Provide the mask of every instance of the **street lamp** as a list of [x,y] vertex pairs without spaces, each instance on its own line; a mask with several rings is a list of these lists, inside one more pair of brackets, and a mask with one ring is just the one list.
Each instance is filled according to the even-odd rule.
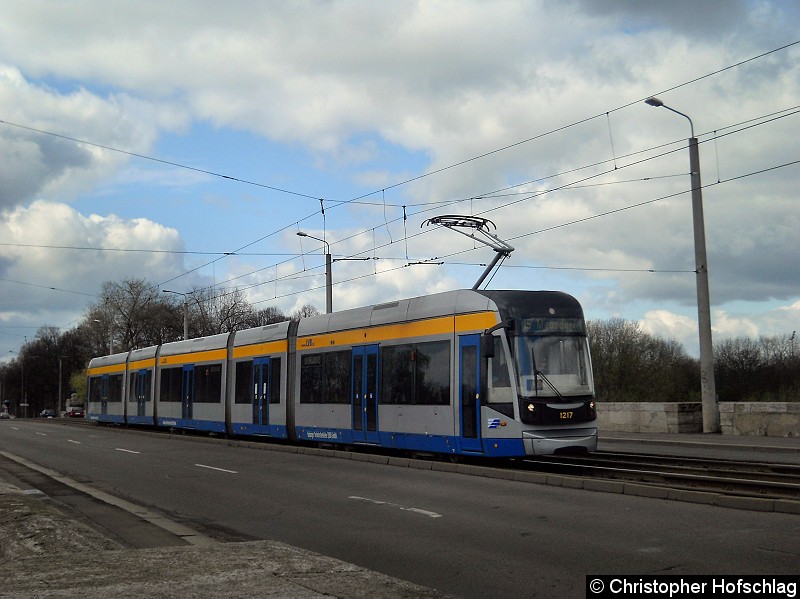
[[55,404],[56,417],[60,414],[61,410],[60,405],[61,405],[62,383],[62,362],[63,356],[59,355],[58,358],[59,373],[58,388],[58,394]]
[[183,336],[184,340],[188,340],[188,303],[187,296],[188,294],[170,290],[165,289],[161,291],[165,293],[170,293],[177,294],[183,296]]
[[655,107],[663,107],[690,120],[691,135],[689,142],[691,184],[696,274],[700,352],[701,396],[703,420],[703,432],[708,433],[720,433],[720,419],[715,387],[713,348],[710,313],[710,299],[702,195],[698,141],[694,134],[693,123],[689,116],[666,105],[659,98],[652,97],[645,100],[646,104]]
[[[113,355],[113,322],[109,327],[109,355]],[[103,325],[103,321],[102,321],[98,319],[93,319],[93,322],[99,323],[99,324]]]
[[302,231],[298,231],[297,235],[301,237],[306,237],[320,241],[325,245],[326,253],[325,252],[326,264],[326,313],[328,314],[332,313],[332,263],[329,243],[325,240],[308,234]]
[[9,350],[9,353],[17,354],[19,356],[21,368],[21,380],[20,384],[21,388],[20,392],[21,400],[19,404],[20,407],[24,407],[24,413],[27,418],[27,409],[28,405],[25,397],[24,374],[24,356],[20,353],[13,350]]

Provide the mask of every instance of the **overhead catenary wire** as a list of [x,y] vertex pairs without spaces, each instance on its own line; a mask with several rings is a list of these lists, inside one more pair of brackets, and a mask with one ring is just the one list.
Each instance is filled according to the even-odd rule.
[[[116,248],[85,246],[22,243],[0,242],[0,246],[75,250],[105,252],[120,252],[189,255],[242,256],[298,256],[295,252],[263,252],[223,251],[174,250],[144,248]],[[403,222],[407,223],[409,207],[427,206],[440,207],[460,202],[490,199],[515,195],[530,195],[531,191],[520,191],[506,194],[500,193],[536,182],[541,182],[609,163],[611,160],[604,160],[509,186],[500,189],[461,199],[399,205],[384,203],[384,206],[402,207],[403,211]],[[800,104],[712,131],[717,165],[719,161],[718,140],[722,137],[782,118],[800,113]],[[686,172],[674,174],[595,183],[584,185],[572,182],[558,189],[566,190],[647,181],[673,177],[685,176]],[[679,140],[628,153],[618,158],[627,158],[673,145],[684,140]],[[288,225],[242,247],[249,247],[287,229]],[[399,218],[384,222],[388,229],[388,224],[396,222]],[[608,174],[619,168],[615,168],[600,174]],[[426,211],[413,212],[413,215],[421,214]],[[661,157],[666,154],[659,154],[651,158]],[[729,129],[735,129],[726,133],[719,134]],[[673,152],[680,151],[684,148],[676,148]],[[372,206],[379,203],[367,203]],[[720,180],[718,167],[718,182]],[[299,221],[293,224],[299,226]],[[354,235],[361,235],[363,231]]]
[[[530,193],[526,197],[477,213],[481,214],[510,206],[517,203],[528,200],[543,194],[568,189],[581,187],[580,183],[638,164],[684,150],[684,146],[678,146],[673,149],[653,156],[595,174],[557,187]],[[545,180],[603,165],[608,164],[611,160],[605,160],[599,162],[569,170],[558,174],[540,178],[484,194],[449,201],[443,206],[439,204],[431,208],[415,212],[411,215],[420,215],[442,207],[454,205],[477,198],[484,197],[497,192],[506,190],[533,182]],[[733,129],[720,137],[732,134],[782,118],[800,113],[800,105],[783,110],[774,112],[755,119],[751,119],[722,128],[721,130]],[[630,153],[620,157],[620,159],[634,156],[675,145],[686,140],[678,140],[643,150]],[[363,230],[340,239],[332,244],[341,243],[372,231],[375,227]],[[403,240],[407,244],[408,236],[406,235]],[[404,221],[408,218],[404,209]],[[417,237],[420,233],[411,236],[411,238]],[[398,221],[399,217],[389,222]],[[699,143],[707,143],[706,139]]]
[[[572,221],[553,226],[548,228],[532,232],[512,238],[513,239],[518,239],[520,238],[571,225],[586,221],[626,210],[630,208],[644,205],[679,195],[687,192],[679,192],[676,193],[639,203],[634,206],[624,207],[610,211],[601,214],[588,217],[576,221]],[[543,194],[570,188],[572,186],[577,185],[574,181],[554,189],[544,190],[535,194],[531,194],[528,198],[524,198],[521,200],[516,200],[502,206],[491,209],[492,210],[508,206]],[[778,168],[792,165],[798,163],[796,161],[774,166],[768,169],[763,169],[752,174],[757,174]],[[235,278],[234,280],[237,279],[252,275],[261,270],[266,270],[273,267],[277,268],[277,265],[272,265],[251,273],[248,273]],[[746,127],[740,127],[725,134],[727,135],[732,134],[758,125],[751,124]],[[392,242],[379,246],[373,242],[373,254],[379,249],[381,249],[396,242]],[[266,283],[257,283],[251,285],[245,286],[244,289],[252,289]],[[719,183],[725,182],[749,176],[751,175],[747,174],[720,182]],[[667,154],[671,152],[666,152],[646,159],[642,161],[656,158]],[[291,262],[291,260],[297,256],[296,254],[292,255],[290,254],[291,257],[281,263]],[[413,238],[425,233],[425,231],[421,231],[411,236]],[[224,285],[232,281],[228,280],[215,285],[216,286]],[[223,293],[214,297],[224,297],[228,293]],[[279,279],[277,278],[273,281],[267,281],[267,283],[272,282],[276,283]],[[458,200],[456,202],[466,201],[469,197],[464,199]],[[407,247],[407,236],[403,239]],[[592,176],[599,176],[606,173],[600,173]],[[752,120],[744,122],[747,123],[752,123]],[[579,181],[582,181],[592,177],[588,177]],[[373,274],[377,274],[377,270],[376,268]],[[427,211],[421,211],[416,214],[418,214]],[[630,164],[625,166],[631,166],[635,163]],[[207,288],[212,288],[215,286],[210,286]],[[772,113],[776,115],[781,113]],[[707,187],[710,185],[706,185],[703,187]],[[277,299],[277,291],[275,295]],[[417,263],[422,263],[418,261]],[[555,268],[559,267],[550,267]]]
[[[716,131],[713,140],[716,144],[718,138],[737,133],[778,119],[797,114],[800,107],[794,107],[774,112],[764,116],[746,120],[739,123],[722,128]],[[611,173],[614,170],[607,170],[581,179],[576,182],[571,182],[555,188],[538,191],[534,193],[528,192],[527,197],[505,204],[491,208],[487,212],[499,209],[549,193],[582,187],[581,183],[587,180]],[[297,258],[298,254],[286,253],[249,253],[238,252],[238,255],[264,255],[287,256],[287,259],[274,265],[271,265],[207,287],[201,288],[200,290],[223,286],[235,280],[243,278],[271,268],[276,268],[276,278],[270,282],[278,283],[277,272],[277,267],[281,264],[285,264]],[[676,149],[640,160],[621,167],[622,168],[664,156],[668,154],[682,150],[684,148],[676,148]],[[631,153],[623,157],[629,157],[672,145],[677,142],[670,142],[670,143]],[[448,202],[448,206],[471,200],[476,197],[487,197],[493,192],[489,192],[488,194],[453,200]],[[569,173],[574,172],[609,162],[609,160],[566,171],[564,173]],[[133,251],[170,253],[170,250],[133,250],[126,248],[115,248],[121,251]],[[52,246],[57,249],[80,249],[93,250],[96,248],[86,248],[70,246]],[[373,241],[373,255],[379,249],[395,243],[395,241],[379,246]],[[790,162],[782,165],[778,165],[769,169],[764,169],[758,172],[765,172],[790,165],[795,164],[795,162]],[[408,241],[409,237],[406,232],[403,240],[405,245],[407,260],[411,260],[408,257]],[[597,183],[591,185],[604,185],[635,181],[633,180]],[[428,209],[415,212],[413,215],[423,214],[439,207],[438,203],[436,206]],[[364,233],[360,232],[340,240],[333,242],[334,244],[342,242]],[[1,245],[18,245],[24,247],[28,245],[35,247],[48,247],[46,246],[38,246],[34,244],[6,244]],[[256,283],[256,284],[245,286],[244,289],[249,289],[260,286],[265,283]],[[577,223],[570,222],[552,227],[548,230]],[[232,255],[237,254],[237,252],[220,252],[220,256]],[[406,209],[403,214],[404,228],[408,217]],[[261,239],[266,238],[288,228],[288,226],[276,232],[271,233]],[[544,231],[537,231],[513,238],[515,239]],[[410,236],[413,238],[425,233],[425,230]],[[97,248],[104,251],[114,251],[114,248]],[[628,209],[624,207],[617,210],[611,211],[609,214]],[[729,130],[722,135],[718,135],[719,131],[724,131]],[[228,293],[224,293],[214,297],[223,297]],[[553,178],[561,175],[560,173],[547,178]],[[367,232],[372,231],[374,236],[374,228],[364,231]],[[637,205],[652,203],[651,200]],[[648,177],[647,180],[659,178],[657,177]],[[193,253],[191,252],[183,252],[175,251],[175,253]],[[89,294],[84,294],[91,297],[97,297],[97,296]],[[598,217],[594,216],[583,220],[587,220]],[[252,245],[257,242],[253,242],[244,247]],[[546,179],[542,178],[534,181],[540,181]],[[503,189],[513,189],[513,186]],[[299,222],[293,224],[299,226]],[[376,268],[373,274],[377,274]],[[524,194],[513,194],[516,195],[526,195]],[[668,176],[677,176],[675,175],[665,175]],[[354,257],[359,254],[353,254]],[[276,294],[277,299],[277,289]]]
[[[132,156],[192,170],[236,182],[250,184],[265,188],[309,198],[318,199],[318,197],[283,189],[244,179],[187,166],[177,163],[122,150],[74,138],[0,120],[0,123],[19,127],[40,133],[53,135],[79,143],[83,143],[108,150],[115,151]],[[601,114],[576,121],[570,124],[482,154],[430,172],[405,180],[384,188],[382,191],[412,182],[468,163],[529,142],[559,131],[587,122],[604,114],[608,117],[609,113],[617,111],[642,101],[638,99]],[[788,48],[800,43],[800,41],[795,41],[712,72],[655,93],[662,94],[688,85]],[[235,252],[224,252],[215,260],[176,276],[160,284],[167,283],[205,267],[229,256],[238,254],[242,250],[281,232],[292,225],[288,225],[244,246]],[[372,192],[347,201],[332,201],[334,207],[349,203],[355,203],[376,193]],[[301,222],[319,213],[315,212],[297,222]],[[404,207],[404,222],[408,218]],[[321,200],[321,208],[324,212],[324,204]],[[451,206],[459,200],[446,204]],[[567,189],[569,186],[563,186],[558,189]],[[475,199],[481,196],[474,196],[469,199]],[[403,239],[407,244],[407,235]]]
[[[515,240],[596,219],[661,201],[691,192],[684,190],[631,205],[548,227],[513,237],[508,240]],[[530,265],[503,265],[503,268],[524,268],[548,270],[615,272],[646,273],[694,273],[694,270],[671,269],[625,269],[601,267],[577,267]],[[445,255],[415,262],[407,262],[401,266],[387,268],[378,273],[377,271],[335,282],[334,285],[339,285],[386,273],[395,271],[415,265],[474,265],[470,263],[449,262],[443,259],[475,251],[475,248],[468,248]],[[790,166],[800,165],[800,160],[794,160],[703,185],[703,189],[728,183]],[[292,273],[283,277],[277,277],[277,268],[275,279],[261,282],[242,289],[249,289],[285,280],[292,280],[311,277],[316,275],[297,276],[301,273]],[[323,286],[317,286],[280,295],[276,291],[272,299],[280,299],[325,288]],[[207,299],[217,299],[241,289],[239,288]],[[269,299],[252,301],[253,306],[270,300]],[[421,231],[411,236],[423,235],[427,231]],[[71,291],[48,287],[54,290],[69,292]],[[378,246],[374,251],[386,246]]]
[[[565,227],[582,223],[652,204],[689,193],[691,190],[684,190],[661,196],[626,206],[551,226],[509,238],[510,241],[548,232]],[[622,269],[602,267],[575,267],[503,265],[503,268],[536,268],[548,270],[563,270],[613,272],[622,272],[675,273],[695,273],[695,270],[673,269]],[[358,280],[371,276],[396,271],[409,266],[426,264],[431,265],[439,265],[454,264],[444,259],[475,251],[480,248],[466,248],[446,255],[404,264],[400,266],[387,268],[380,272],[370,273],[334,282],[335,286]],[[709,188],[783,168],[800,165],[799,159],[729,178],[721,181],[704,184],[703,189]],[[276,296],[275,300],[324,288],[320,286]],[[275,281],[267,281],[250,286],[252,288],[271,283]],[[425,234],[424,230],[411,235],[415,237]],[[261,300],[252,303],[260,303],[268,300]],[[389,244],[376,248],[381,249]]]

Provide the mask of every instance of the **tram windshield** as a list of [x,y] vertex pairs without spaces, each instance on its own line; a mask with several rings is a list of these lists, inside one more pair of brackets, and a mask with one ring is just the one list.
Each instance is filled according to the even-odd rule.
[[593,385],[587,337],[578,335],[549,334],[544,336],[538,335],[517,335],[515,341],[515,359],[517,368],[519,393],[520,397],[563,396],[587,395],[593,393]]

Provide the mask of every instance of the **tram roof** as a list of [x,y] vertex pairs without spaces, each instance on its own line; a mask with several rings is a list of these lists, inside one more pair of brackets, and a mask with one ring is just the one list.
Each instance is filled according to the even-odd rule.
[[328,332],[388,324],[409,322],[432,318],[485,311],[493,311],[497,309],[492,300],[474,290],[458,290],[405,299],[308,318],[301,319],[298,330],[298,336],[312,335]]

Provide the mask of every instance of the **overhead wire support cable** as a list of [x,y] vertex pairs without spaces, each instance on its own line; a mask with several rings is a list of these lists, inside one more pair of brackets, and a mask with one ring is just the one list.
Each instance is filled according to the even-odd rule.
[[316,200],[318,197],[261,183],[224,174],[142,154],[113,147],[98,143],[19,124],[0,119],[0,124],[4,124],[33,132],[66,140],[133,157],[208,175],[254,186],[278,192]]
[[[512,238],[513,239],[518,239],[572,225],[617,213],[633,208],[639,207],[650,204],[673,197],[678,196],[686,192],[682,191],[635,204],[635,205],[624,207],[595,215],[546,228]],[[547,190],[543,190],[520,200],[516,200],[494,209],[499,209],[542,195],[569,188],[584,181],[613,172],[610,168],[609,170],[577,180],[577,181]],[[796,164],[796,161],[786,163],[760,171],[743,175],[738,177],[734,177],[722,181],[722,183],[772,170]],[[668,151],[653,157],[646,158],[618,168],[620,169],[625,168],[649,160],[660,157],[679,150]],[[425,261],[408,262],[409,258],[407,257],[407,262],[405,266],[419,265],[444,264],[439,262]],[[414,238],[430,231],[419,231],[419,232],[403,238],[407,248],[408,238]],[[730,135],[751,127],[757,126],[763,123],[756,123],[743,128],[730,131],[724,135]],[[469,251],[473,251],[473,247],[469,249],[449,254],[449,256],[457,255]],[[769,120],[776,120],[785,116],[790,116],[798,111],[782,115]],[[378,249],[392,245],[388,243],[373,248],[373,252]],[[465,201],[470,198],[465,198],[458,200],[454,200],[450,203],[455,204]],[[338,241],[344,241],[360,234],[359,233]],[[787,111],[781,111],[765,116],[773,116]],[[704,187],[708,187],[719,183],[705,184]],[[432,209],[424,210],[414,214],[418,214],[432,210]],[[744,124],[740,123],[726,128],[735,127]],[[262,284],[257,282],[251,287],[256,287]],[[408,217],[406,213],[404,220],[404,224]],[[638,154],[642,152],[637,152],[630,155]],[[395,269],[391,269],[383,272],[388,272]],[[752,121],[744,121],[744,123],[748,123]],[[795,108],[786,110],[793,110],[798,107]]]
[[[236,182],[244,183],[312,199],[319,199],[318,197],[279,188],[239,178],[160,159],[103,145],[18,124],[0,120],[0,124],[4,124],[17,127],[39,133],[45,134],[144,159],[227,179]],[[506,150],[563,130],[592,120],[604,114],[617,111],[640,102],[645,98],[641,98],[603,113],[586,118],[564,126],[482,154],[392,185],[385,188],[383,190],[401,186],[418,180]],[[655,93],[662,94],[683,87],[799,44],[800,40],[797,40],[698,77]],[[237,252],[230,252],[205,265],[192,269],[161,284],[163,284],[200,269]],[[336,207],[349,203],[356,203],[361,199],[372,195],[378,191],[340,202],[331,207]],[[282,231],[285,227],[244,246],[248,247]],[[314,216],[310,215],[300,221]]]
[[[521,235],[512,239],[517,239],[598,218],[626,210],[639,207],[683,194],[688,192],[684,191],[656,198],[630,206],[595,215],[567,223]],[[704,184],[703,188],[719,185],[782,168],[790,166],[800,165],[800,160],[796,160],[726,179],[719,183]],[[440,258],[446,258],[474,251],[473,247],[454,252],[445,256],[432,259],[438,261],[418,261],[383,270],[382,273],[393,272],[409,266],[420,265],[443,265],[448,263]],[[601,270],[625,272],[685,273],[694,273],[694,270],[615,269],[593,269],[584,268],[576,270]],[[276,295],[271,299],[280,299],[315,290],[322,289],[322,286],[310,289],[288,293],[280,296]],[[370,273],[339,281],[335,284],[344,284],[376,275]],[[566,267],[549,267],[519,266],[519,268],[541,268],[565,270],[571,270]],[[270,301],[266,299],[253,302],[254,305]],[[413,236],[424,234],[427,231],[421,231]]]

